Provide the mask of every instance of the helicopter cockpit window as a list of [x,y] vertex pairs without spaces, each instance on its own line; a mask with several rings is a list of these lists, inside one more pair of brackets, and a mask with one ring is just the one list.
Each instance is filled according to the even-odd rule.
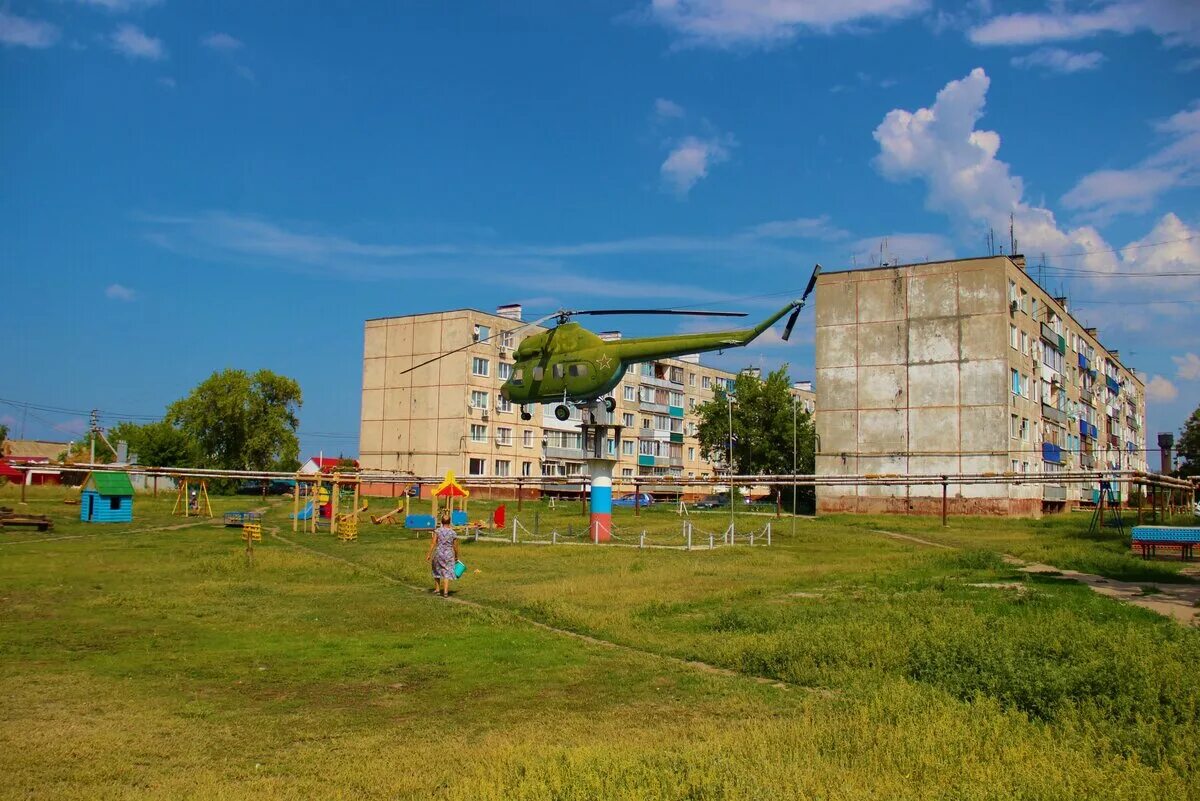
[[533,380],[537,381],[541,381],[544,377],[544,368],[541,366],[535,366],[533,369]]
[[574,363],[569,365],[568,372],[570,376],[577,377],[586,376],[588,372],[586,363]]
[[552,370],[552,374],[554,378],[558,378],[560,379],[564,377],[564,365],[560,363],[553,365]]
[[512,372],[510,380],[513,385],[521,385],[523,382],[523,368],[515,368]]

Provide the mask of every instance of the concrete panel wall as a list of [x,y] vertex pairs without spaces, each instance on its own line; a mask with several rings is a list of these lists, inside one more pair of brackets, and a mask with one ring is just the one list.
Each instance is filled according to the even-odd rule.
[[[1008,440],[1010,393],[1006,270],[1011,266],[1006,257],[854,271],[821,277],[816,290],[816,333],[817,429],[821,444],[816,466],[821,474],[896,473],[946,475],[979,470],[999,473],[1010,469]],[[817,488],[819,511],[940,511],[941,485],[915,487]],[[947,491],[960,511],[1005,512],[1011,496],[1004,485],[951,485]]]

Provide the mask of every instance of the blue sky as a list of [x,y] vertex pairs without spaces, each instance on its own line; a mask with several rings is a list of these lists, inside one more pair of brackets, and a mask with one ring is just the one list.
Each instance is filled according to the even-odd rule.
[[[302,449],[352,453],[357,447],[363,319],[446,308],[524,302],[530,316],[562,306],[697,305],[763,314],[803,286],[815,260],[829,268],[983,254],[988,226],[1006,243],[1009,213],[1032,266],[1045,254],[1047,286],[1067,290],[1074,309],[1148,381],[1150,432],[1178,428],[1200,396],[1200,4],[1168,0],[951,4],[925,0],[635,0],[577,3],[185,3],[178,0],[4,0],[0,5],[0,272],[7,336],[0,397],[57,408],[28,415],[25,435],[65,440],[83,427],[76,410],[100,408],[109,424],[124,414],[154,415],[216,369],[266,367],[299,379],[304,391]],[[725,367],[790,362],[794,378],[812,376],[811,315],[788,345],[771,341],[717,359]],[[629,319],[626,333],[649,333],[678,323]],[[0,403],[0,419],[19,433],[22,412]]]

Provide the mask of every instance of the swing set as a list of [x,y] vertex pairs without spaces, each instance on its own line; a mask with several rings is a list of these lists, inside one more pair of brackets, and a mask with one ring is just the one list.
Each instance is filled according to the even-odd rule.
[[190,479],[185,477],[177,480],[176,487],[176,500],[173,508],[172,515],[181,514],[185,517],[200,516],[214,517],[205,479]]

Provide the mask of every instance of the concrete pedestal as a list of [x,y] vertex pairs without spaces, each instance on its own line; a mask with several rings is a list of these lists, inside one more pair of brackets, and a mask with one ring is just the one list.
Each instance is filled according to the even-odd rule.
[[596,543],[610,542],[612,537],[612,473],[615,461],[610,459],[589,458],[588,463],[591,480],[589,489],[591,514],[590,519],[589,538]]

